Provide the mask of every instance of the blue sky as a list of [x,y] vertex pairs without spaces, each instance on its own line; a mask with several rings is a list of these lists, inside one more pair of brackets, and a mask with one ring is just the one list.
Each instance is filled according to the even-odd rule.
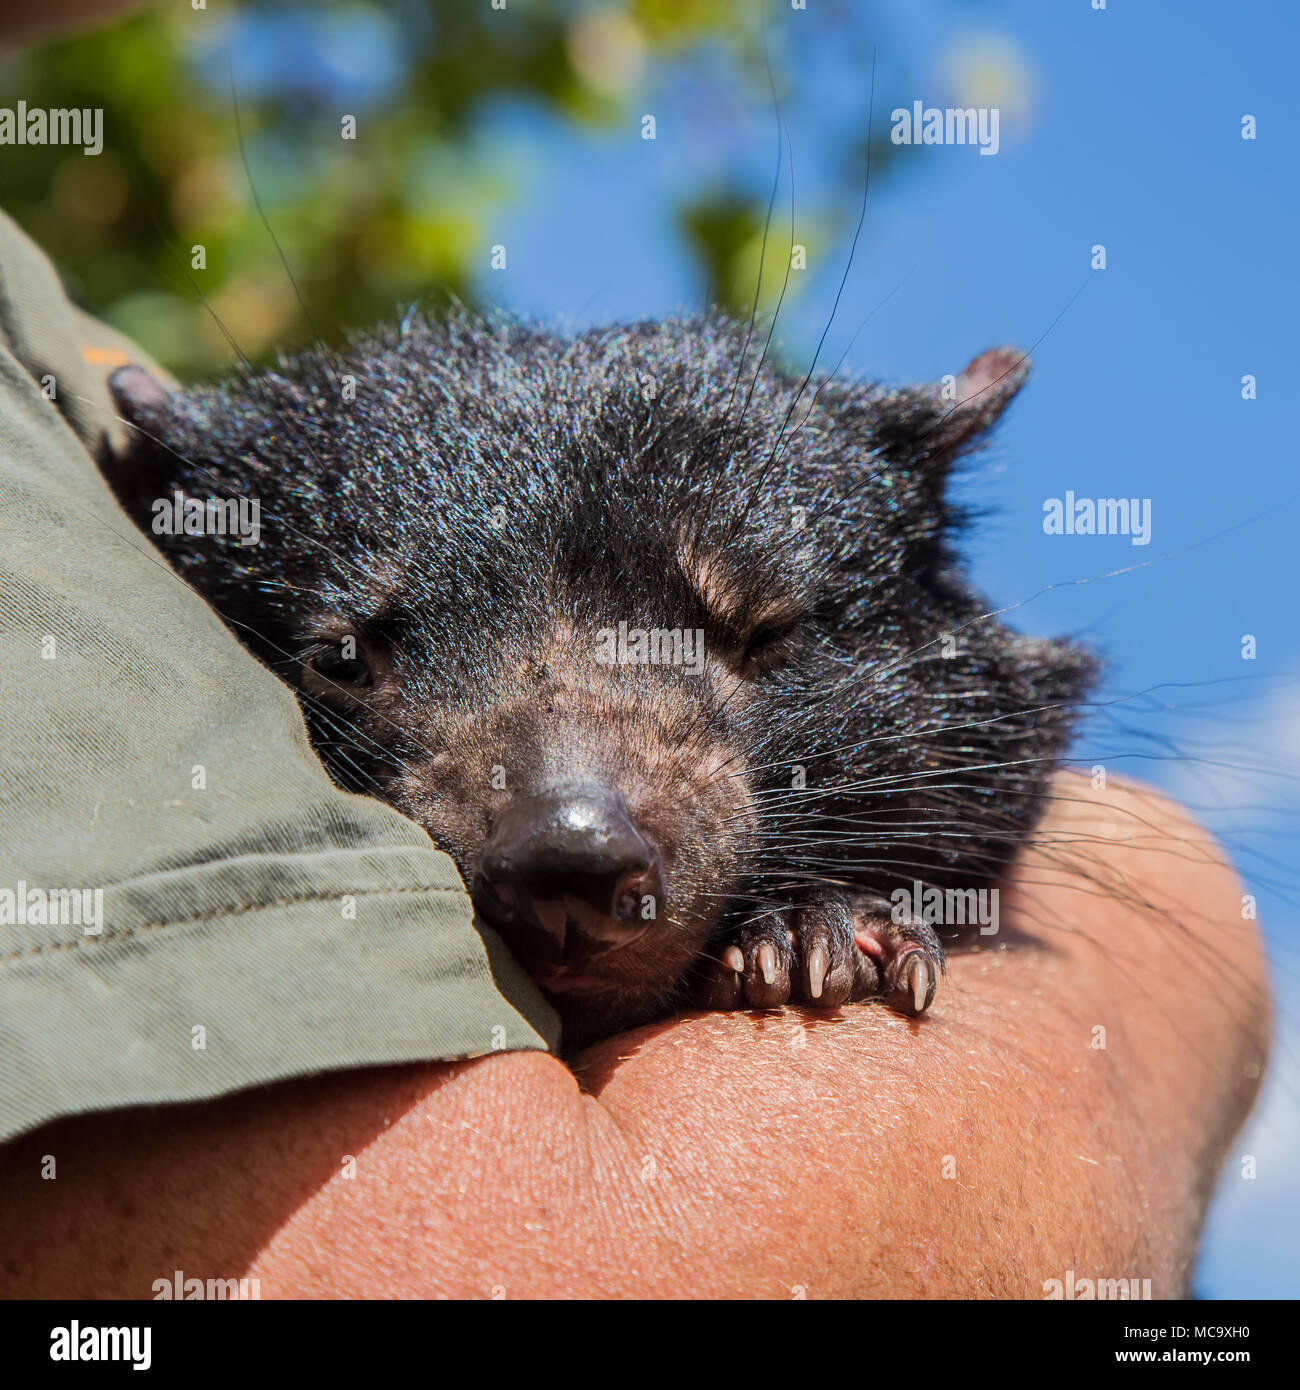
[[[1300,44],[1300,8],[1281,0],[1183,0],[1175,7],[1115,0],[1099,12],[1086,0],[915,0],[839,6],[841,29],[823,22],[833,0],[809,0],[810,14],[772,3],[771,46],[783,83],[796,190],[796,240],[806,234],[814,253],[781,314],[780,335],[793,362],[806,363],[829,316],[861,198],[862,165],[845,154],[866,124],[874,44],[877,132],[895,105],[965,105],[981,72],[1005,100],[1000,153],[990,159],[967,147],[926,147],[872,187],[864,233],[821,361],[864,376],[934,380],[999,342],[1033,348],[1035,373],[992,448],[962,485],[966,498],[993,509],[971,555],[979,584],[999,607],[1039,595],[1015,614],[1026,629],[1085,634],[1110,660],[1110,696],[1162,689],[1125,709],[1126,732],[1099,725],[1082,751],[1166,787],[1194,805],[1229,844],[1259,901],[1277,971],[1280,1037],[1264,1102],[1233,1154],[1254,1153],[1260,1176],[1223,1184],[1196,1283],[1203,1296],[1300,1295],[1300,1202],[1293,1179],[1300,1136],[1300,993],[1296,862],[1300,862],[1300,642],[1295,615],[1300,482],[1287,407],[1297,368],[1297,152],[1300,136],[1291,65]],[[725,177],[767,192],[774,158],[771,102],[740,84],[717,84],[701,59],[646,71],[637,102],[658,117],[658,140],[641,141],[637,128],[585,133],[513,104],[492,110],[478,135],[512,173],[515,191],[491,224],[491,240],[509,247],[509,271],[482,274],[483,298],[544,319],[575,325],[700,307],[706,288],[674,229],[673,205]],[[1065,494],[1151,498],[1152,541],[1043,534],[1043,501]],[[1170,736],[1203,763],[1164,758],[1158,735]],[[781,193],[776,236],[789,237],[788,190]],[[818,235],[832,209],[841,221],[834,242]],[[1256,376],[1258,399],[1242,400],[1241,377]],[[1106,246],[1107,269],[1089,268],[1095,243]],[[1256,637],[1258,658],[1242,661],[1242,635]],[[1258,139],[1240,138],[1245,113],[1257,118]]]
[[[1298,126],[1291,62],[1300,44],[1300,14],[1286,3],[1127,5],[1094,12],[1086,0],[975,5],[932,1],[882,7],[828,44],[800,14],[777,7],[772,47],[791,87],[786,103],[799,208],[837,203],[851,226],[861,195],[842,153],[846,122],[865,127],[872,41],[877,40],[877,122],[896,104],[952,105],[959,90],[951,54],[986,50],[1032,89],[1028,112],[991,158],[965,147],[932,147],[871,191],[865,231],[822,362],[833,366],[865,315],[892,293],[848,351],[846,371],[904,379],[934,379],[1000,341],[1034,347],[1035,375],[965,493],[995,511],[974,556],[977,579],[996,604],[1017,602],[1047,587],[1147,561],[1141,571],[1047,592],[1016,614],[1024,627],[1084,632],[1108,654],[1113,695],[1176,683],[1125,717],[1135,734],[1097,733],[1090,745],[1113,754],[1162,752],[1138,735],[1168,733],[1199,757],[1234,763],[1242,772],[1121,756],[1120,765],[1191,800],[1227,839],[1258,897],[1277,967],[1281,1034],[1265,1103],[1234,1153],[1255,1153],[1259,1177],[1224,1181],[1196,1282],[1203,1296],[1300,1295],[1300,1202],[1296,1196],[1300,1031],[1296,898],[1300,756],[1300,642],[1295,613],[1300,482],[1290,401],[1297,364]],[[682,93],[690,84],[650,72],[646,108],[660,113],[654,145],[625,135],[576,136],[522,111],[502,110],[492,128],[526,176],[493,234],[512,249],[509,272],[483,278],[485,295],[542,318],[587,322],[698,306],[706,288],[672,232],[670,205],[719,171],[742,169],[764,188],[773,171],[772,109],[757,99],[708,130]],[[1070,488],[1079,495],[1151,498],[1153,539],[1144,549],[1121,537],[1045,536],[1042,503]],[[806,362],[829,312],[847,248],[845,240],[820,254],[780,325],[793,359]],[[1090,247],[1106,245],[1107,269],[1090,270]],[[1257,400],[1241,400],[1241,376],[1257,377]],[[1258,139],[1240,138],[1244,113],[1257,117]],[[1241,659],[1241,637],[1256,636],[1257,660]],[[781,194],[782,239],[788,238],[788,193]]]

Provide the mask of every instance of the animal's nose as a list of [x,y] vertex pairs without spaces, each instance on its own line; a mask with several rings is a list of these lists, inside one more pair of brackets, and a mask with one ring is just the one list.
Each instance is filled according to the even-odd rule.
[[500,903],[529,915],[545,932],[562,939],[569,919],[575,917],[582,934],[608,941],[630,938],[648,925],[661,912],[662,875],[658,853],[633,824],[619,800],[597,789],[583,788],[525,799],[514,803],[497,822],[481,857],[481,877]]

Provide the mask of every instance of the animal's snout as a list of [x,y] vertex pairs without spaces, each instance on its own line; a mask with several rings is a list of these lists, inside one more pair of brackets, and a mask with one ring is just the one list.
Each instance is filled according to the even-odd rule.
[[653,922],[662,911],[663,875],[658,851],[636,827],[618,798],[600,789],[584,787],[527,798],[512,804],[494,827],[480,859],[480,897],[488,898],[496,916],[503,906],[513,919],[542,931],[567,959],[574,951],[574,937],[607,946],[624,945]]

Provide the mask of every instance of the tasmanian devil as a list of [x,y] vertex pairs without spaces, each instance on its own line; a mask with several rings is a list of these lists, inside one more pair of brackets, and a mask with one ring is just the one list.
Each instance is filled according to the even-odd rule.
[[[297,690],[317,749],[339,784],[381,797],[412,818],[455,860],[482,917],[498,927],[577,1037],[592,1037],[687,1006],[835,1005],[877,995],[914,1014],[927,1010],[946,966],[933,925],[898,888],[977,889],[992,882],[1032,831],[1096,664],[1081,647],[1019,635],[990,615],[958,571],[953,546],[964,519],[945,495],[954,462],[982,440],[1025,380],[1025,361],[1006,348],[983,353],[948,387],[892,389],[829,377],[802,382],[765,359],[749,327],[715,317],[669,320],[567,335],[461,313],[442,323],[414,315],[337,353],[320,350],[215,384],[168,395],[141,367],[119,369],[111,387],[136,444],[108,466],[122,502],[243,640]],[[160,527],[158,503],[180,491],[187,499],[260,499],[259,544],[217,526]]]

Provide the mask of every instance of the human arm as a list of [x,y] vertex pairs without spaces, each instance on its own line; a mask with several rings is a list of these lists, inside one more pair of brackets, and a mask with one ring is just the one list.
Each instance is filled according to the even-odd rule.
[[[258,1277],[263,1297],[296,1296],[808,1296],[1042,1297],[1044,1280],[1076,1275],[1151,1279],[1156,1297],[1184,1292],[1205,1202],[1257,1084],[1267,1042],[1267,1000],[1259,941],[1240,913],[1239,884],[1206,837],[1169,803],[1133,788],[1097,793],[1069,778],[1045,828],[1090,867],[1087,882],[1033,861],[1001,904],[1007,945],[953,958],[948,986],[929,1017],[917,1023],[865,1004],[826,1019],[805,1011],[696,1015],[610,1040],[579,1058],[578,1075],[542,1053],[508,1053],[464,1063],[341,1073],[208,1103],[64,1121],[0,1153],[1,1223],[13,1232],[4,1292],[150,1295],[152,1282],[179,1269],[198,1277]],[[1142,907],[1097,884],[1110,876],[1148,904]],[[41,1154],[58,1156],[58,1180],[39,1180]]]

